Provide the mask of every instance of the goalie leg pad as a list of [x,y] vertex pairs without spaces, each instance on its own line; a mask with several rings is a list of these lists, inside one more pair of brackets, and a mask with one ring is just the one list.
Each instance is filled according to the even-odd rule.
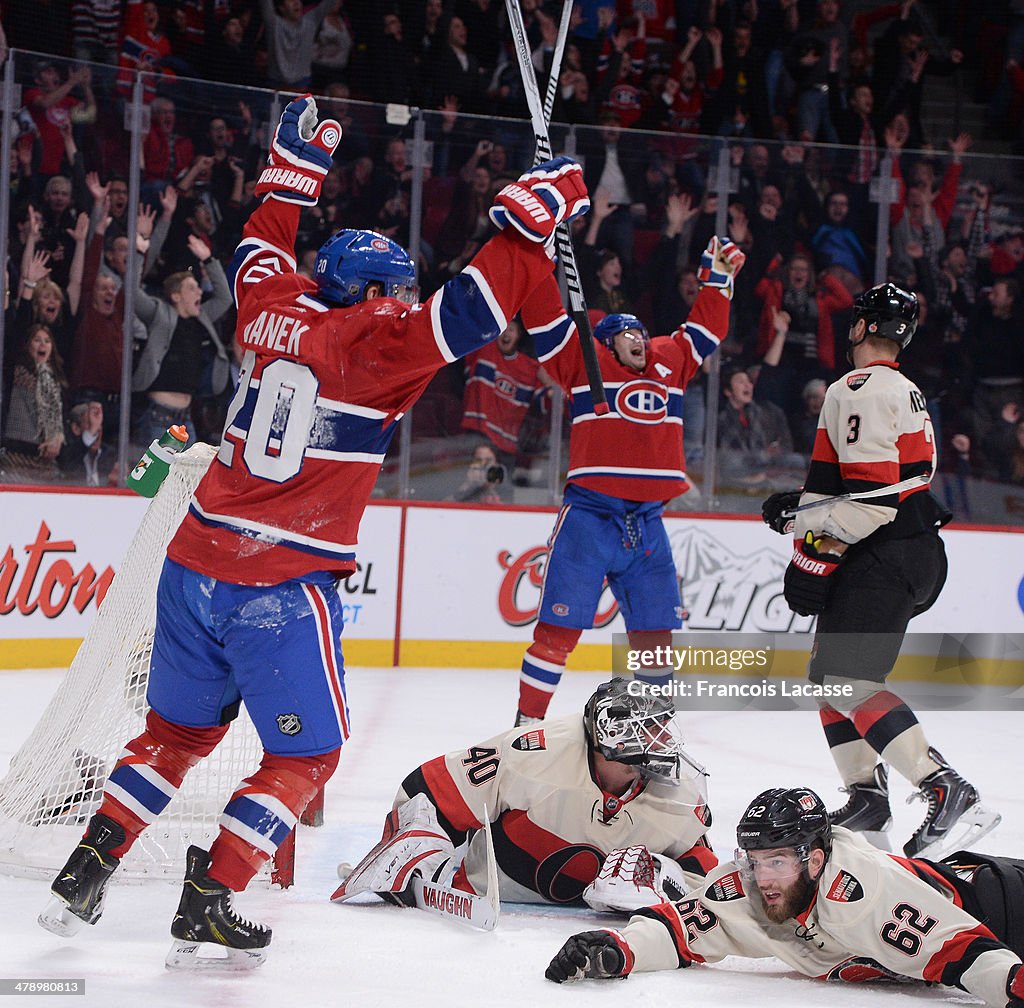
[[[448,872],[455,851],[451,840],[438,823],[436,809],[425,795],[418,794],[392,811],[385,821],[382,839],[347,876],[330,898],[335,901],[342,901],[364,892],[374,892],[387,899],[389,894],[402,895],[415,873],[430,881],[446,884]],[[392,898],[388,901],[409,905],[404,898]]]
[[211,864],[208,873],[211,878],[235,891],[242,891],[290,833],[309,802],[323,787],[336,769],[340,753],[337,749],[328,753],[311,757],[294,757],[265,754],[258,771],[242,782],[229,801],[220,820],[220,831],[210,850]]

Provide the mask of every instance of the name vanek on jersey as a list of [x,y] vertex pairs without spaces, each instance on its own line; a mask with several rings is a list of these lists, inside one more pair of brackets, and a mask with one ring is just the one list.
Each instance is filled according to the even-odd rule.
[[[933,476],[937,457],[933,429],[922,392],[890,362],[877,362],[850,372],[829,386],[823,403],[801,504],[840,494],[872,490],[895,484],[913,476]],[[931,516],[935,506],[928,491],[927,481],[904,492],[856,502],[841,502],[798,513],[794,533],[801,538],[808,531],[823,532],[851,545],[898,518],[915,532],[934,522]]]
[[648,785],[627,796],[608,795],[594,782],[581,715],[574,715],[511,730],[479,745],[440,756],[422,765],[405,779],[395,801],[396,806],[418,793],[424,793],[438,810],[438,821],[457,847],[472,832],[466,856],[453,885],[480,893],[486,891],[485,835],[480,831],[486,806],[491,821],[501,899],[518,902],[545,902],[581,905],[582,890],[596,877],[606,856],[614,849],[641,844],[677,860],[690,886],[698,887],[717,860],[704,838],[712,818],[694,783],[685,781],[678,787]]
[[701,290],[687,319],[672,335],[652,338],[645,369],[641,374],[619,363],[612,352],[601,344],[595,345],[610,413],[596,416],[574,323],[566,316],[554,278],[547,279],[523,311],[523,321],[534,340],[538,358],[547,373],[571,395],[572,428],[568,481],[613,497],[635,501],[666,501],[688,490],[684,465],[683,436],[683,392],[705,358],[716,350],[728,327],[729,302],[720,290],[708,287]]
[[806,976],[824,980],[867,981],[896,976],[958,986],[994,1006],[1006,1005],[1007,969],[1021,960],[963,908],[959,894],[943,873],[948,867],[879,852],[860,836],[836,826],[832,853],[821,875],[808,911],[779,925],[768,921],[754,883],[733,861],[710,872],[704,885],[681,901],[636,912],[622,932],[634,954],[633,971],[670,969],[695,963],[717,962],[730,955],[761,958],[773,955]]
[[237,338],[243,354],[239,384],[231,402],[218,455],[196,490],[183,523],[168,548],[170,559],[216,579],[247,585],[271,585],[318,570],[344,575],[354,570],[358,526],[398,421],[441,367],[495,339],[552,266],[541,247],[501,234],[490,240],[471,264],[422,305],[411,307],[393,299],[379,299],[344,309],[331,309],[316,298],[316,283],[295,273],[294,243],[300,207],[270,198],[250,218],[228,272],[238,309]]

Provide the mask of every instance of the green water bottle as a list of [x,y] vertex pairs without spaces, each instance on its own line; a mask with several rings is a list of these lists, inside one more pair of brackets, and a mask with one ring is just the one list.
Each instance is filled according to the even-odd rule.
[[128,480],[128,486],[141,496],[148,498],[154,497],[168,473],[174,455],[184,449],[189,437],[185,425],[173,425],[158,439],[153,441],[130,474]]

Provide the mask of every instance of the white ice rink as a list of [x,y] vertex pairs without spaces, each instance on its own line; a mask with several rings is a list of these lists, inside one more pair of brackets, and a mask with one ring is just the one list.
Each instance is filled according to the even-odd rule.
[[[73,939],[60,939],[38,928],[35,917],[47,898],[47,882],[0,876],[0,978],[85,978],[85,997],[33,996],[28,1004],[122,1008],[269,1008],[276,1005],[420,1008],[541,1008],[545,1006],[656,1006],[894,1008],[977,1001],[954,989],[850,987],[804,980],[775,960],[729,960],[717,966],[558,987],[542,979],[544,967],[567,935],[612,920],[579,910],[506,908],[494,933],[471,931],[419,912],[380,905],[342,906],[329,903],[339,860],[356,861],[376,840],[396,787],[409,770],[429,757],[488,738],[510,725],[516,702],[518,672],[350,669],[348,685],[354,732],[326,795],[326,825],[318,830],[300,827],[296,886],[286,892],[258,888],[235,899],[240,913],[272,926],[275,934],[266,965],[249,974],[171,973],[162,965],[180,886],[154,881],[110,886],[103,920]],[[722,712],[683,716],[686,741],[693,755],[708,765],[713,845],[721,858],[732,856],[735,820],[751,798],[767,786],[809,785],[833,807],[843,801],[816,715],[802,712]],[[1019,713],[931,713],[921,715],[928,737],[1004,816],[1002,826],[977,846],[991,853],[1024,856],[1024,794],[1020,782],[1024,721]],[[7,715],[0,741],[0,775],[43,709],[63,672],[0,672],[0,692]],[[578,711],[603,675],[569,674],[554,700],[552,715]],[[894,838],[901,846],[923,818],[924,804],[904,805],[909,785],[893,781]]]

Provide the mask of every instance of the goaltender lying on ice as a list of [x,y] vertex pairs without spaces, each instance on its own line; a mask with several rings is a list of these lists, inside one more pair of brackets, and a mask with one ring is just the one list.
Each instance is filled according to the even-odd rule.
[[[683,747],[673,702],[618,677],[599,686],[582,713],[513,729],[483,743],[437,757],[416,768],[402,782],[380,841],[355,868],[340,866],[343,881],[332,898],[340,902],[370,891],[395,904],[415,905],[466,920],[464,904],[448,900],[447,892],[474,897],[484,923],[468,920],[476,926],[492,926],[484,901],[541,902],[625,911],[662,902],[698,886],[717,863],[706,836],[710,823],[703,768],[690,758]],[[440,886],[445,892],[422,892]]]

